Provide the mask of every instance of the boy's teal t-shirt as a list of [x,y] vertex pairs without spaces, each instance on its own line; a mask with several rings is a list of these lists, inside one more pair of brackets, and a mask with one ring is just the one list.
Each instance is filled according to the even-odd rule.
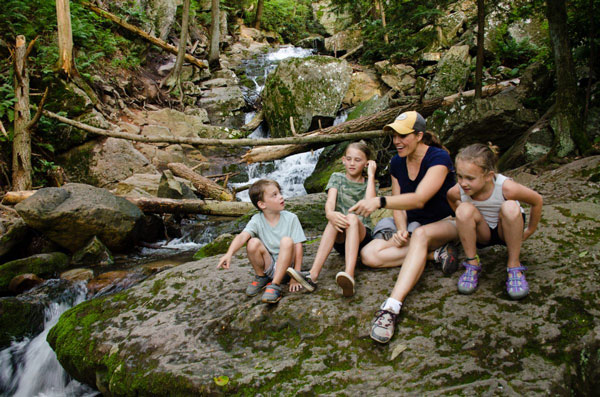
[[259,238],[276,261],[279,253],[280,242],[283,237],[291,237],[294,243],[300,243],[306,241],[306,237],[304,233],[298,217],[294,214],[288,211],[281,211],[279,221],[274,228],[267,221],[262,212],[254,215],[243,230],[248,233],[253,237]]

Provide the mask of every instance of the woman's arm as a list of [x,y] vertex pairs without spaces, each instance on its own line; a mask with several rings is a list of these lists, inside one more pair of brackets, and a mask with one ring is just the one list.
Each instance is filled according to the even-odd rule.
[[[443,165],[435,165],[428,169],[423,179],[422,179],[414,193],[406,193],[389,197],[386,197],[386,208],[398,210],[405,210],[423,208],[428,201],[439,191],[448,173],[448,168]],[[362,200],[350,208],[350,211],[363,216],[368,216],[374,211],[380,207],[380,199],[377,197],[367,200]]]
[[522,185],[510,179],[504,182],[503,187],[503,195],[508,200],[517,200],[528,204],[531,206],[529,223],[523,234],[523,240],[525,240],[534,233],[541,218],[543,199],[541,195],[533,190]]

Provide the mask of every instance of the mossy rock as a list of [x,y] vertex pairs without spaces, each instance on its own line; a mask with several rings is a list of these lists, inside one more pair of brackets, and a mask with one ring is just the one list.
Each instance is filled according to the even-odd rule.
[[201,248],[194,254],[193,259],[198,260],[203,258],[222,254],[226,253],[229,247],[235,236],[228,233],[226,233],[219,236],[214,240]]
[[321,154],[313,172],[304,182],[304,187],[308,193],[314,193],[323,192],[333,172],[346,172],[341,160],[349,143],[347,142],[337,144],[326,147]]
[[9,292],[8,287],[12,278],[18,275],[28,273],[32,273],[40,277],[45,278],[56,276],[62,271],[66,270],[69,264],[69,257],[63,253],[59,252],[52,252],[54,253],[40,254],[8,262],[0,266],[0,294],[6,294]]
[[40,333],[44,327],[44,312],[45,308],[44,304],[37,302],[30,302],[14,297],[5,297],[0,299],[0,318],[3,318],[0,322],[0,351],[10,345],[12,341],[17,341],[21,340],[25,337],[32,337]]
[[85,247],[75,253],[72,258],[72,265],[83,266],[87,265],[94,266],[106,266],[114,264],[114,259],[112,254],[108,248],[95,236],[94,236]]

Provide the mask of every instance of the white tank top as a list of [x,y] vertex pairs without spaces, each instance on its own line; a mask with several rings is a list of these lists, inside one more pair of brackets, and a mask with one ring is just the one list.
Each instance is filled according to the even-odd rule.
[[[469,196],[464,193],[463,189],[459,185],[461,201],[473,204],[480,212],[488,225],[492,229],[497,227],[499,218],[500,207],[506,200],[503,195],[502,188],[503,184],[508,178],[501,174],[496,174],[494,180],[494,188],[492,193],[488,199],[480,201],[478,200],[474,200]],[[523,210],[521,207],[521,211],[523,214]]]

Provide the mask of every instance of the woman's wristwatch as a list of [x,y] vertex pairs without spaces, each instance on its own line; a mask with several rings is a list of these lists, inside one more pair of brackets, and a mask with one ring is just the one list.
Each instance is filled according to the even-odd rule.
[[379,197],[380,203],[380,208],[385,208],[387,203],[386,198],[385,196],[381,196]]

